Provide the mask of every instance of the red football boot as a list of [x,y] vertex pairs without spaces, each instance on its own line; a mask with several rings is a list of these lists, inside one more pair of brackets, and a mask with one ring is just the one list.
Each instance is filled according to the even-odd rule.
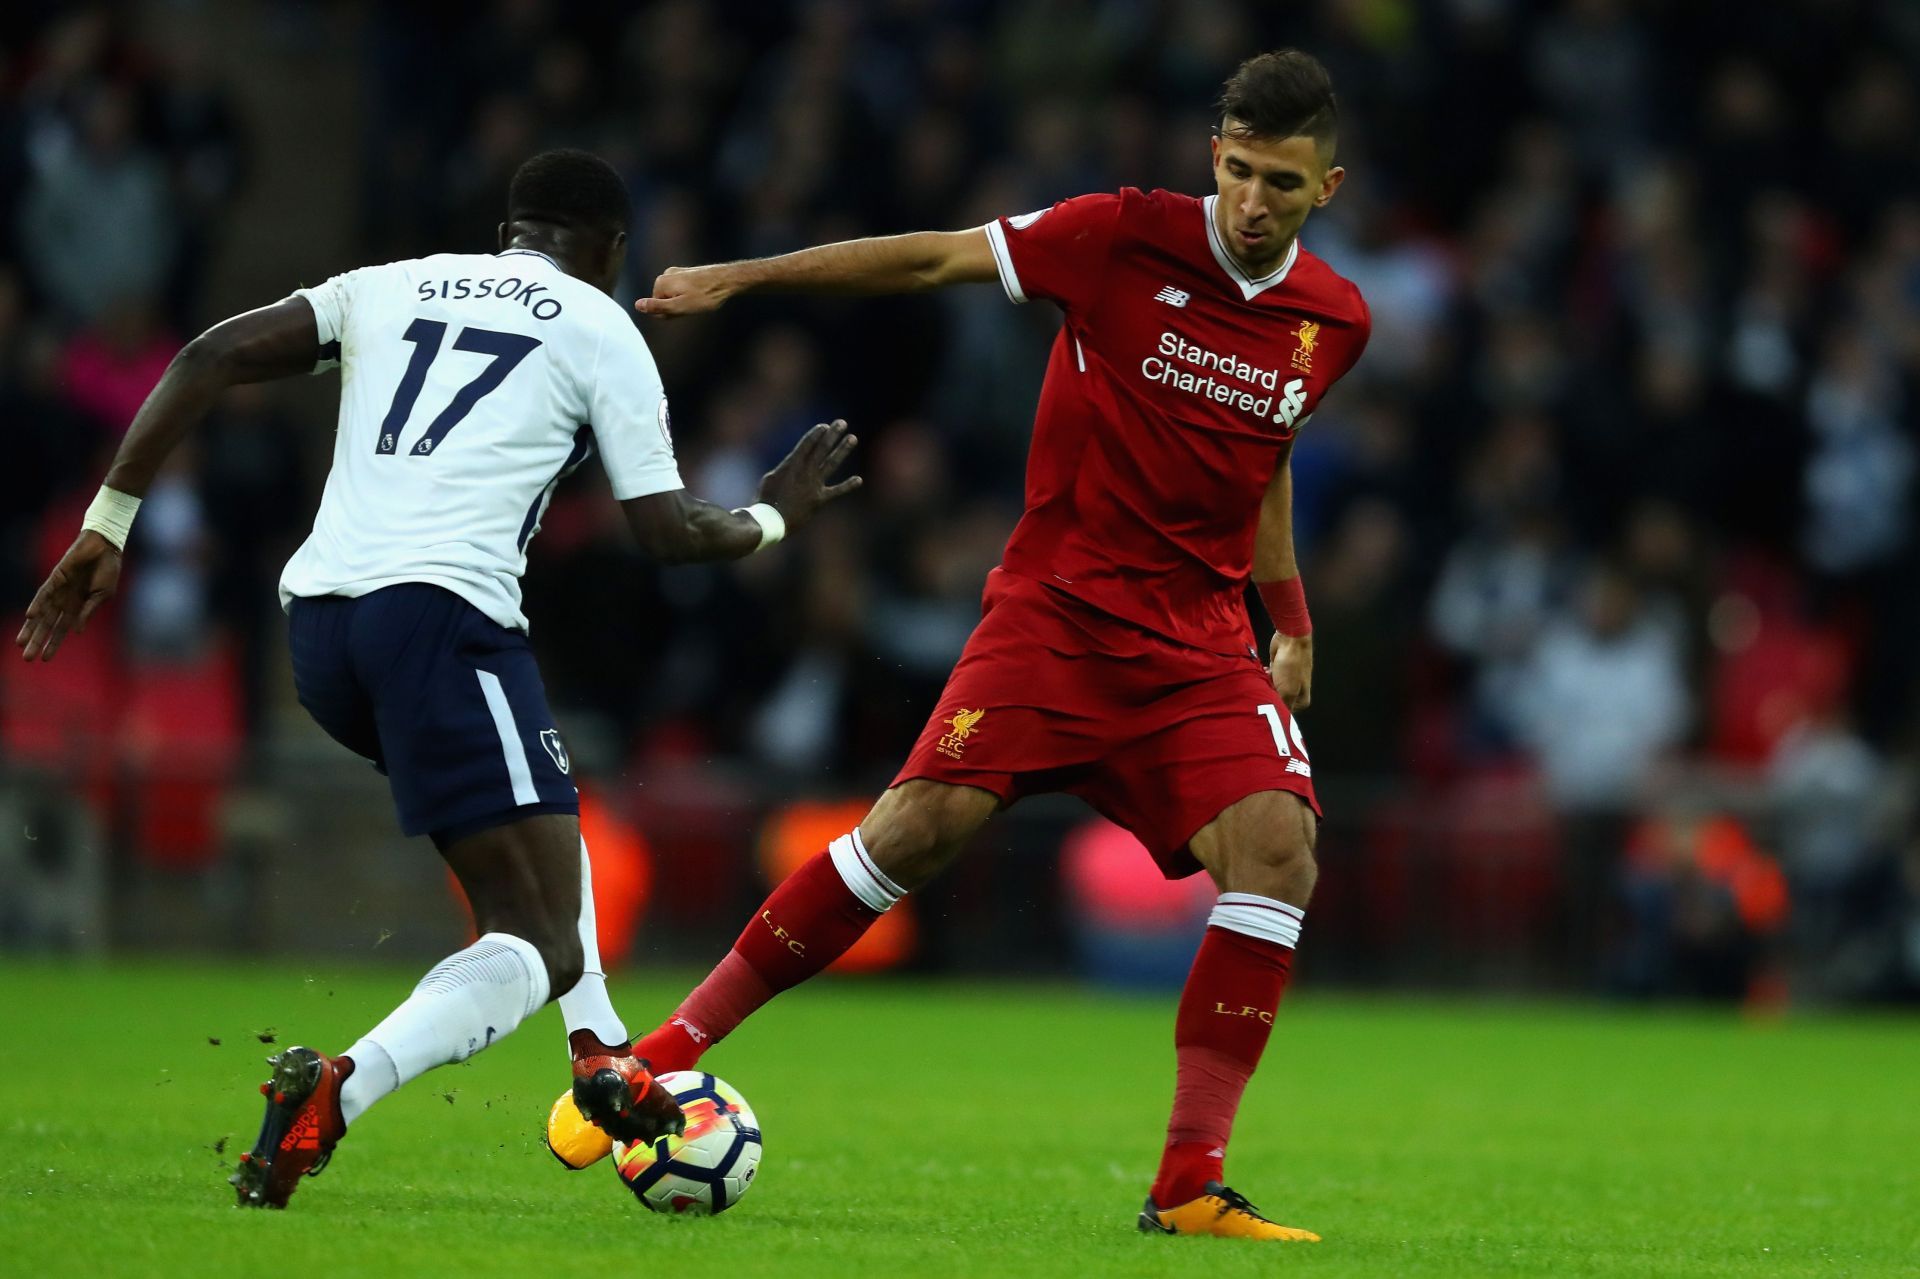
[[284,1208],[302,1176],[316,1176],[326,1165],[346,1128],[340,1105],[340,1086],[352,1068],[306,1047],[292,1047],[267,1059],[273,1067],[272,1077],[259,1088],[267,1100],[262,1126],[253,1149],[241,1155],[238,1169],[228,1181],[237,1188],[239,1206]]
[[627,1143],[649,1143],[664,1135],[681,1135],[686,1121],[675,1099],[664,1089],[657,1087],[646,1062],[632,1055],[631,1045],[609,1046],[598,1040],[590,1031],[579,1030],[569,1036],[573,1076],[573,1101],[582,1115],[614,1139]]

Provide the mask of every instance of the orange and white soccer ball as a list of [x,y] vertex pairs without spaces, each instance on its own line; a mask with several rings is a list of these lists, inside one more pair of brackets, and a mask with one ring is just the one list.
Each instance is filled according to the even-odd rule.
[[686,1126],[682,1136],[663,1136],[648,1144],[614,1143],[614,1163],[621,1180],[644,1206],[654,1212],[694,1215],[714,1215],[735,1205],[753,1183],[763,1152],[761,1131],[754,1113],[738,1090],[710,1073],[684,1071],[658,1076],[655,1082],[673,1095],[685,1114]]

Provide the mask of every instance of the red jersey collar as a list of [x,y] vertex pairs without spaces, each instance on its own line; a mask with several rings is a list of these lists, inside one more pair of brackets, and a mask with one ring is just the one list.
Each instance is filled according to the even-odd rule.
[[1215,218],[1215,208],[1218,198],[1217,194],[1203,197],[1203,209],[1208,244],[1216,261],[1240,290],[1244,299],[1250,301],[1267,289],[1284,281],[1295,263],[1300,249],[1298,237],[1291,243],[1281,264],[1271,273],[1258,279],[1252,278],[1230,253],[1220,238]]

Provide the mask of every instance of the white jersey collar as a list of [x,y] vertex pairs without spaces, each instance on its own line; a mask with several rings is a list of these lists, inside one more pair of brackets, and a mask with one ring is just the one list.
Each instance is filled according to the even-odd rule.
[[511,248],[497,252],[494,256],[501,257],[519,255],[536,257],[547,262],[558,270],[565,271],[552,256],[544,252],[527,248]]
[[1257,279],[1251,277],[1231,254],[1220,238],[1215,217],[1218,194],[1204,197],[1203,209],[1209,246],[1216,261],[1239,288],[1244,298],[1249,301],[1265,290],[1284,281],[1298,257],[1299,247],[1298,237],[1290,244],[1283,260],[1273,272]]

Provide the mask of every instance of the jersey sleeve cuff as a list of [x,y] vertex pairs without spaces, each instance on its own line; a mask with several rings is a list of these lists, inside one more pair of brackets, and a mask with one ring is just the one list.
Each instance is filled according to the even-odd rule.
[[318,344],[318,354],[311,373],[318,374],[339,366],[341,359],[341,345],[338,329],[327,309],[315,295],[313,289],[296,289],[290,296],[299,298],[305,301],[314,314]]
[[290,296],[300,298],[308,304],[315,317],[318,341],[323,346],[336,341],[340,336],[330,308],[324,305],[314,289],[302,288],[293,291]]
[[1022,287],[1007,244],[1004,225],[998,218],[984,226],[992,254],[1004,289],[1011,302],[1023,304],[1029,300]]
[[686,488],[676,466],[662,468],[645,470],[634,475],[617,478],[610,476],[610,486],[616,499],[620,502]]

